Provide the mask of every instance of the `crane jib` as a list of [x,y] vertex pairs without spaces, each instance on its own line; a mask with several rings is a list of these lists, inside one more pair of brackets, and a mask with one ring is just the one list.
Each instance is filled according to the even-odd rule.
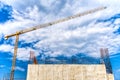
[[71,16],[61,19],[51,22],[42,24],[37,26],[34,26],[34,27],[23,30],[17,31],[16,33],[5,36],[5,39],[9,39],[8,38],[16,35],[23,34],[27,32],[28,32],[42,28],[43,28],[54,25],[59,23],[73,19],[79,17],[89,14],[102,10],[107,8],[105,7],[100,7],[92,10],[91,10],[81,13]]

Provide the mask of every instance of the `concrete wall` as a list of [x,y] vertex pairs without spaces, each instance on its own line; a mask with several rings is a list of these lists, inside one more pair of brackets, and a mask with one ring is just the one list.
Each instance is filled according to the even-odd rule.
[[51,65],[46,64],[44,65],[28,65],[27,80],[114,80],[113,75],[111,74],[107,75],[109,74],[106,74],[105,66],[103,65],[70,65],[66,64],[60,65],[56,64],[58,65],[54,64],[56,65],[51,64]]
[[114,80],[113,74],[107,74],[108,78],[108,80]]

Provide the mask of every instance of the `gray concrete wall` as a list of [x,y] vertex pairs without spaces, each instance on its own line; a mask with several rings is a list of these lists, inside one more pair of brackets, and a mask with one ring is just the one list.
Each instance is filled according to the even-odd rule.
[[60,65],[56,64],[55,65],[51,64],[49,65],[47,64],[43,65],[28,65],[27,80],[114,80],[113,75],[111,74],[107,75],[109,74],[106,74],[105,65],[99,64],[101,65],[75,65],[77,64],[73,65],[75,64],[70,65],[66,64],[58,64]]

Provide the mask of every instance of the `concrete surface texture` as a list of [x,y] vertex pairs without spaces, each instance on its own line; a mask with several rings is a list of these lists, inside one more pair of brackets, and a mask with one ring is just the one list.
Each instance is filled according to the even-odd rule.
[[71,64],[42,64],[36,65],[30,64],[32,65],[28,65],[27,80],[114,80],[114,78],[112,74],[107,74],[106,72],[105,65],[103,64],[89,65],[73,64],[69,65]]

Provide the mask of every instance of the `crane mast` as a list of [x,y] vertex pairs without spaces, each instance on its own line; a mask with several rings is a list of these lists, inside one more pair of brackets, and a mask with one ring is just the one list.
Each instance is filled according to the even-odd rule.
[[18,45],[19,35],[22,34],[32,31],[42,28],[43,28],[54,25],[60,23],[73,19],[79,17],[93,13],[98,11],[106,9],[106,7],[101,7],[91,10],[81,13],[71,16],[61,19],[51,22],[47,23],[41,24],[37,26],[32,27],[27,29],[18,31],[15,33],[5,36],[5,39],[7,39],[11,37],[16,36],[16,39],[14,49],[14,53],[12,63],[11,73],[10,76],[10,80],[14,80],[14,74],[16,62],[16,60]]

